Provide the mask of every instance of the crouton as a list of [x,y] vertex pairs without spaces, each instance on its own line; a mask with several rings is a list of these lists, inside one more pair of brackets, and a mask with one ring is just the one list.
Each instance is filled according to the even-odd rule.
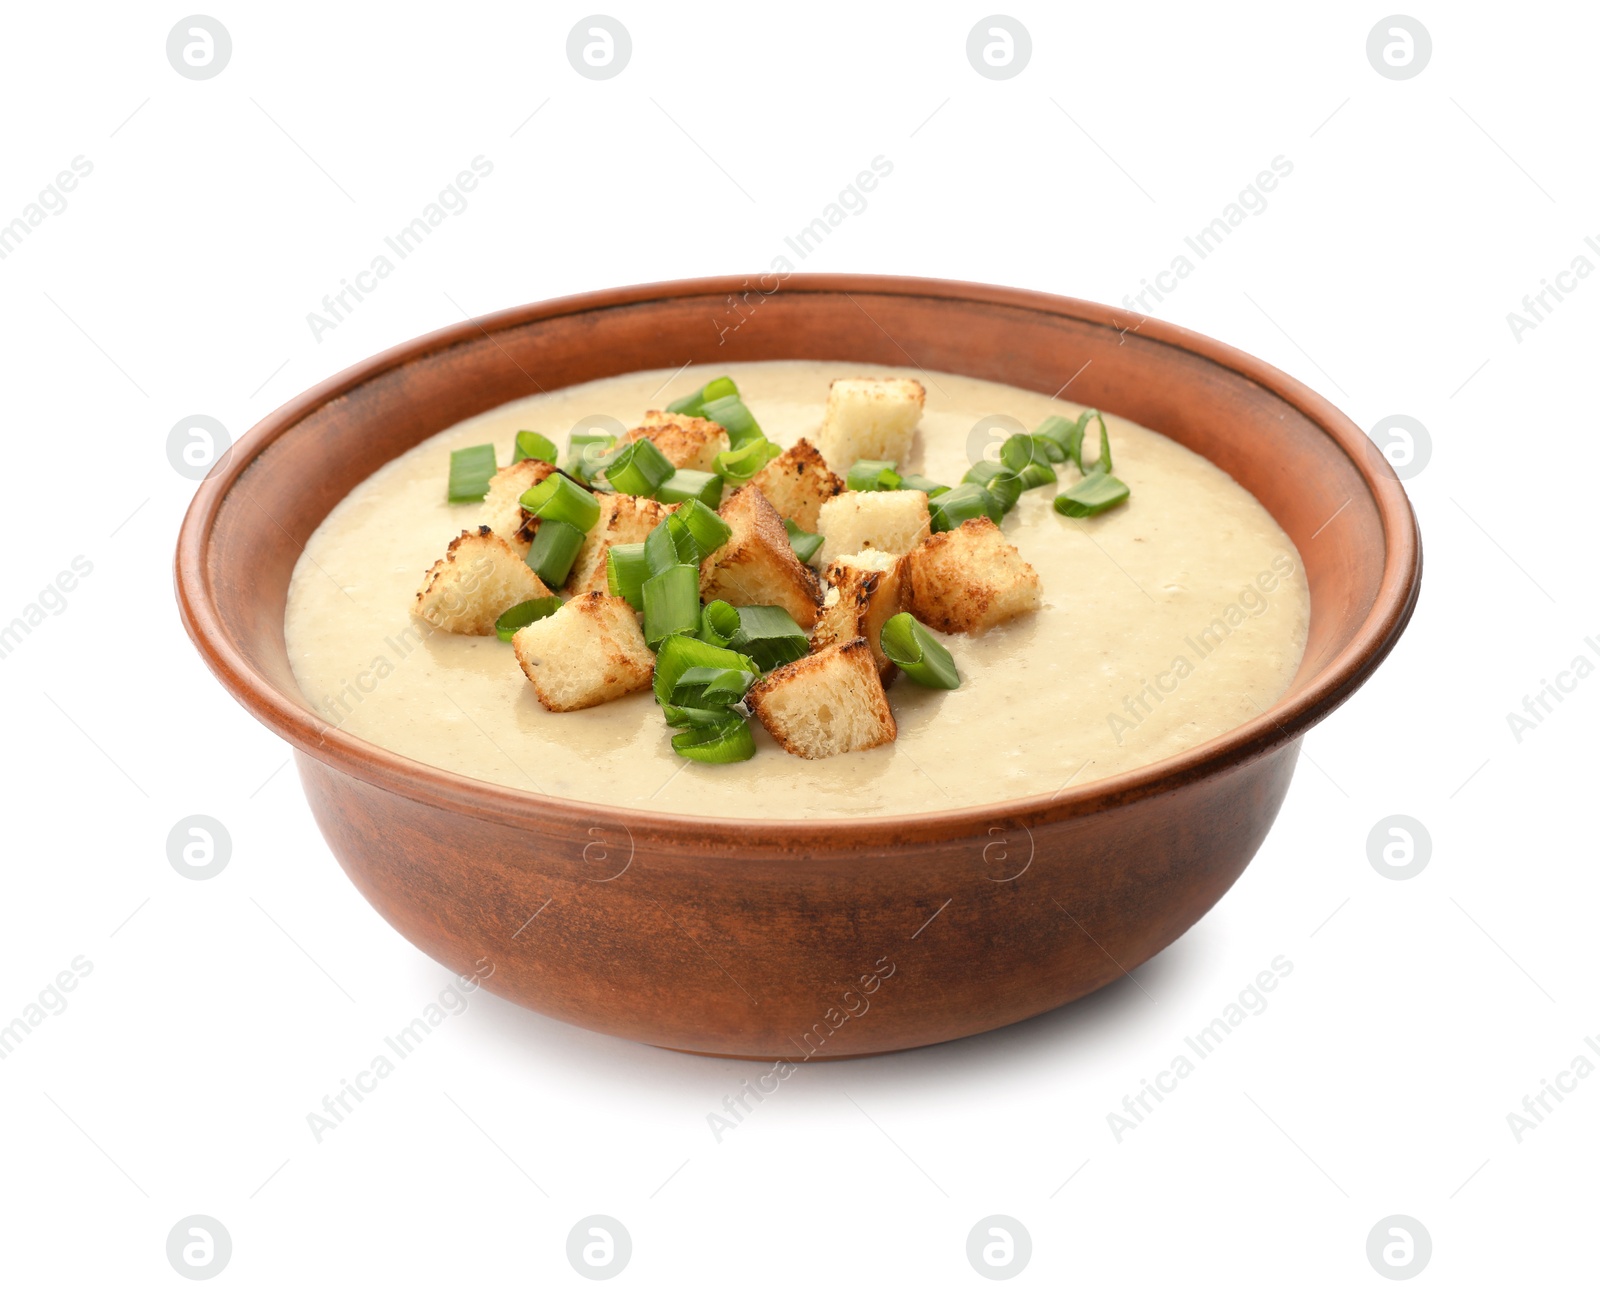
[[900,464],[908,457],[914,431],[923,413],[925,390],[918,381],[903,378],[887,379],[836,379],[830,386],[818,445],[829,466],[842,473],[858,460],[885,460]]
[[611,545],[643,542],[655,526],[665,519],[672,508],[655,500],[618,493],[597,495],[601,510],[599,520],[587,534],[577,553],[565,590],[570,594],[589,592],[607,593],[606,556]]
[[821,614],[810,635],[813,650],[864,637],[872,653],[881,678],[886,684],[898,670],[881,649],[880,636],[885,621],[903,609],[903,558],[870,549],[860,554],[836,559],[823,574],[827,589]]
[[720,599],[736,606],[768,605],[782,607],[802,629],[809,629],[816,621],[822,595],[816,575],[798,560],[779,515],[760,490],[748,484],[733,493],[718,512],[733,531],[727,542],[704,560],[701,572],[701,595],[707,601]]
[[745,697],[752,713],[788,752],[811,760],[875,747],[894,741],[898,730],[867,643],[861,638],[836,644],[774,670],[757,682]]
[[844,482],[830,470],[817,449],[803,437],[759,471],[752,480],[781,516],[810,533],[818,530],[818,513],[822,504],[844,490]]
[[655,657],[647,646],[632,608],[622,599],[591,591],[573,598],[554,613],[517,631],[512,641],[515,658],[532,685],[540,704],[551,712],[567,712],[586,708],[651,687]]
[[480,510],[479,521],[525,556],[537,526],[537,519],[521,507],[520,498],[525,492],[541,482],[555,470],[555,466],[540,460],[526,459],[500,469],[489,479],[488,490]]
[[928,626],[944,632],[978,634],[1002,622],[1040,607],[1042,588],[1038,575],[989,517],[966,520],[958,529],[933,535],[909,554],[905,561],[906,603],[913,615]]
[[906,554],[930,533],[930,521],[926,494],[920,491],[847,491],[822,504],[818,525],[824,540],[817,557],[825,565],[843,555],[853,554],[869,548],[897,555]]
[[458,634],[494,635],[496,620],[510,607],[552,593],[512,545],[485,525],[474,531],[463,531],[447,548],[446,555],[428,570],[416,598],[416,614],[439,629]]
[[676,468],[713,472],[717,455],[730,450],[730,441],[726,431],[720,425],[705,419],[664,411],[652,410],[647,412],[641,425],[627,432],[622,439],[624,443],[648,438]]

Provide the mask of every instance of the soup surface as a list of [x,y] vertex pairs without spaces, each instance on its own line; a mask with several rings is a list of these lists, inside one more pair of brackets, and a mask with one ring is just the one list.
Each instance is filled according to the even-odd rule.
[[[1051,509],[1052,487],[1027,491],[1002,527],[1044,584],[1042,610],[977,636],[945,636],[963,679],[957,691],[928,690],[899,677],[887,691],[900,731],[892,745],[822,760],[802,760],[783,751],[757,724],[754,760],[708,767],[675,757],[659,708],[649,691],[566,715],[543,711],[505,642],[438,632],[409,615],[421,577],[456,535],[477,522],[477,507],[445,500],[451,450],[491,441],[504,465],[518,429],[540,430],[563,450],[574,423],[599,414],[635,427],[643,415],[727,372],[770,439],[787,446],[803,435],[815,441],[831,379],[896,375],[920,379],[928,398],[910,460],[900,468],[953,486],[985,447],[990,458],[1014,425],[977,428],[997,414],[1030,430],[1050,413],[1076,417],[1080,406],[1007,386],[948,374],[807,361],[635,373],[516,401],[445,430],[374,473],[339,504],[311,537],[293,575],[286,614],[287,649],[303,694],[331,724],[405,756],[474,778],[568,799],[701,816],[800,819],[925,813],[1059,791],[1169,757],[1250,720],[1284,693],[1299,665],[1306,638],[1310,596],[1291,540],[1252,496],[1213,464],[1153,431],[1108,416],[1115,472],[1132,490],[1128,503],[1092,519],[1070,520]],[[1063,465],[1063,487],[1077,478]]]

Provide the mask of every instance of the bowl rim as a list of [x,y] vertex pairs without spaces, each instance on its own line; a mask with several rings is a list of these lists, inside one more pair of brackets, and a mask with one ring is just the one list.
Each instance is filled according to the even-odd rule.
[[[1366,435],[1332,403],[1288,374],[1227,344],[1168,322],[1141,316],[1140,339],[1186,351],[1249,380],[1295,408],[1345,453],[1373,500],[1386,546],[1382,577],[1359,628],[1340,652],[1251,721],[1160,761],[1048,794],[916,814],[799,820],[711,817],[549,796],[473,779],[390,751],[327,723],[305,701],[285,693],[255,670],[225,629],[207,573],[212,533],[224,499],[258,456],[310,414],[366,382],[453,346],[539,321],[662,300],[738,292],[748,276],[719,276],[616,287],[522,305],[456,323],[393,346],[318,383],[265,416],[234,444],[198,487],[180,528],[174,562],[175,591],[182,621],[203,660],[227,690],[256,718],[299,751],[350,776],[415,801],[513,826],[566,827],[580,834],[601,815],[633,840],[693,842],[699,848],[747,849],[753,836],[780,837],[785,848],[814,853],[881,848],[985,834],[996,822],[1031,828],[1170,793],[1291,744],[1348,698],[1388,655],[1413,613],[1421,585],[1421,540],[1413,510],[1393,469]],[[782,283],[783,293],[892,295],[1018,308],[1120,330],[1117,308],[1027,289],[921,277],[792,273]]]

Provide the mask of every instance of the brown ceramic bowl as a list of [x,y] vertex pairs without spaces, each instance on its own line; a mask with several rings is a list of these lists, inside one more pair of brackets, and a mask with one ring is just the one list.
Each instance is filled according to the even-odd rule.
[[[620,289],[533,305],[456,325],[383,353],[298,397],[257,425],[201,485],[180,531],[176,587],[185,626],[213,672],[248,710],[291,745],[320,830],[356,886],[399,933],[458,973],[493,962],[488,988],[544,1015],[672,1049],[757,1058],[839,1057],[911,1048],[996,1028],[1056,1008],[1123,976],[1175,940],[1224,895],[1266,836],[1288,788],[1302,735],[1349,696],[1395,645],[1419,595],[1420,543],[1411,509],[1392,471],[1350,419],[1296,380],[1234,349],[1163,322],[1132,320],[1105,306],[1013,289],[904,278],[795,274],[758,304],[748,280],[716,279]],[[1055,394],[1072,378],[1071,396],[1161,431],[1219,465],[1261,500],[1299,547],[1313,603],[1305,658],[1288,692],[1256,720],[1166,761],[1050,796],[912,817],[792,822],[715,820],[556,799],[479,782],[393,754],[327,725],[300,694],[286,654],[283,627],[288,581],[302,545],[335,504],[375,469],[446,426],[521,396],[606,376],[686,363],[807,358],[924,366]],[[745,323],[731,332],[730,294],[743,294]]]

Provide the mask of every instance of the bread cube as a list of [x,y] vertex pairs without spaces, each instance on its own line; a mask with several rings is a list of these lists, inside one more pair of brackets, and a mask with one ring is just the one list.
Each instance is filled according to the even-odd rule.
[[830,470],[818,451],[808,440],[802,438],[760,470],[752,480],[782,517],[793,522],[802,529],[813,533],[818,530],[818,515],[821,505],[844,490],[844,482]]
[[642,543],[654,527],[666,518],[672,507],[651,499],[616,493],[596,495],[601,510],[599,520],[587,534],[575,558],[565,589],[570,594],[589,592],[607,593],[606,554],[612,544]]
[[822,611],[810,637],[814,652],[835,643],[844,643],[859,638],[866,640],[883,681],[887,683],[899,669],[883,653],[879,640],[885,621],[903,609],[903,558],[872,549],[835,560],[824,573],[826,589]]
[[513,545],[484,525],[475,532],[465,531],[448,545],[445,557],[428,569],[416,598],[415,614],[439,629],[454,633],[476,635],[494,635],[496,620],[510,607],[551,593]]
[[820,507],[818,527],[824,539],[817,558],[826,565],[842,555],[855,554],[870,548],[896,555],[906,554],[930,533],[930,522],[927,497],[922,491],[847,491],[826,502]]
[[720,425],[708,420],[666,411],[652,410],[647,412],[641,425],[627,432],[622,439],[624,443],[648,438],[675,467],[714,473],[716,456],[731,449],[727,432]]
[[913,615],[928,626],[946,633],[980,634],[995,625],[1039,608],[1043,589],[1037,574],[989,517],[968,520],[955,530],[935,534],[907,555],[905,562],[906,602]]
[[635,611],[622,599],[592,592],[573,597],[556,612],[517,631],[512,640],[514,654],[542,706],[555,713],[588,708],[651,687],[655,657],[646,644]]
[[703,561],[701,572],[701,596],[706,602],[721,599],[735,606],[781,606],[801,628],[809,630],[816,621],[822,595],[817,576],[796,557],[780,516],[759,489],[749,484],[734,492],[718,512],[733,531],[728,541]]
[[520,497],[556,470],[554,466],[541,460],[526,459],[499,469],[489,481],[487,493],[480,509],[479,521],[525,555],[537,526],[537,519],[521,507]]
[[919,381],[902,378],[881,379],[857,378],[835,380],[830,387],[818,445],[830,468],[842,473],[858,460],[885,460],[901,464],[908,457],[914,431],[923,413],[925,390]]
[[810,760],[873,748],[893,741],[898,732],[869,647],[863,638],[835,644],[770,672],[754,685],[745,698],[753,714],[788,752]]

